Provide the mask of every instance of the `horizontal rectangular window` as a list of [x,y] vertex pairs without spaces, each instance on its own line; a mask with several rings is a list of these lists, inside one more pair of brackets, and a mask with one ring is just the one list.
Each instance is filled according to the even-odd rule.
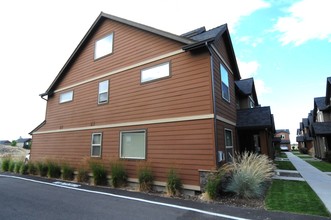
[[98,104],[107,103],[108,101],[109,85],[109,81],[107,80],[105,81],[103,81],[99,83],[98,101]]
[[94,59],[97,59],[112,53],[113,51],[113,33],[112,33],[108,35],[107,36],[102,38],[97,41],[96,40],[95,46],[95,50]]
[[69,102],[73,100],[73,91],[70,91],[60,94],[60,98],[59,102],[62,103]]
[[94,133],[92,134],[91,147],[91,157],[101,157],[102,138],[102,133]]
[[146,157],[146,131],[144,130],[141,130],[137,131],[131,131],[121,132],[120,135],[120,158],[137,159],[145,159]]
[[142,83],[158,79],[162,78],[167,77],[170,75],[170,63],[168,62],[156,66],[145,69],[141,71],[141,81]]

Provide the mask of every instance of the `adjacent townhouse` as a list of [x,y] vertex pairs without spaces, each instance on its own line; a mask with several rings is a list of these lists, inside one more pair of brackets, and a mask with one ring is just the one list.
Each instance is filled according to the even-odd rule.
[[330,103],[331,93],[331,77],[328,76],[326,86],[326,95],[323,97],[318,97],[314,98],[314,109],[308,114],[308,118],[304,118],[300,124],[300,128],[298,133],[297,140],[300,146],[302,146],[309,150],[309,149],[314,148],[314,155],[318,158],[324,159],[326,152],[331,151],[331,107]]
[[[201,191],[201,180],[205,172],[216,169],[224,163],[230,161],[236,151],[250,150],[264,153],[272,157],[271,137],[275,128],[270,107],[259,107],[257,100],[253,79],[241,80],[229,32],[226,24],[207,30],[203,27],[181,35],[176,35],[138,23],[104,13],[101,13],[86,34],[47,90],[40,96],[47,101],[47,106],[45,120],[31,132],[33,145],[31,152],[31,160],[36,161],[48,159],[62,161],[79,168],[87,159],[99,160],[109,167],[112,160],[123,160],[129,175],[129,181],[137,182],[137,165],[142,162],[147,162],[151,165],[155,178],[155,185],[165,186],[167,173],[172,168],[176,169],[182,180],[184,189]],[[250,138],[245,137],[245,132],[249,134]],[[253,143],[246,143],[246,139]]]
[[289,151],[291,150],[290,133],[289,129],[277,129],[275,132],[275,137],[279,137],[280,139],[280,149],[283,150]]

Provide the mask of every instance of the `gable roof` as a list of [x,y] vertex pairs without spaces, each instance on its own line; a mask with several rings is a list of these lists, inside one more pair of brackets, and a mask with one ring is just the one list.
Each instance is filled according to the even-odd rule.
[[255,108],[241,109],[237,110],[237,127],[240,128],[258,128],[256,129],[265,128],[273,128],[274,124],[273,119],[270,108],[269,106],[265,107],[259,107]]
[[331,91],[331,77],[328,77],[327,79],[326,92],[325,103],[326,105],[330,105]]
[[278,129],[277,128],[276,133],[282,133],[282,132],[290,134],[290,133],[289,129]]
[[226,24],[217,27],[210,30],[206,31],[204,27],[199,28],[189,32],[182,35],[177,35],[164,31],[142,24],[125,19],[115,16],[101,12],[100,14],[87,32],[76,48],[60,71],[49,87],[44,93],[40,94],[41,97],[52,95],[54,90],[56,86],[60,81],[63,77],[67,69],[77,56],[79,52],[83,47],[89,38],[96,31],[99,26],[104,20],[108,19],[146,31],[181,43],[183,44],[182,50],[194,50],[194,49],[207,46],[206,42],[211,42],[215,40],[218,36],[225,34],[225,38],[227,42],[229,50],[229,54],[235,65],[233,65],[234,71],[238,78],[240,79],[240,75],[237,63],[235,57],[233,48],[228,29]]
[[254,80],[253,78],[249,78],[247,79],[243,79],[235,81],[235,84],[237,91],[241,94],[245,96],[249,96],[250,95],[252,96],[254,100],[256,105],[258,105],[258,101],[256,92],[255,87]]
[[330,135],[331,133],[331,122],[317,122],[312,124],[314,134],[319,135]]

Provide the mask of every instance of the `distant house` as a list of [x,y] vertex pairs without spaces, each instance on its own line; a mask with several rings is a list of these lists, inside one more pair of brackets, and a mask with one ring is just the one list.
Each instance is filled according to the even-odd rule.
[[16,140],[16,145],[17,147],[30,148],[30,144],[32,139],[30,138],[24,138],[20,137],[20,138]]
[[95,159],[109,167],[112,160],[123,160],[131,182],[137,182],[137,166],[142,162],[149,162],[155,174],[155,183],[160,186],[165,186],[168,171],[172,168],[177,169],[185,189],[200,191],[202,173],[216,169],[226,162],[230,162],[235,153],[246,150],[273,156],[272,141],[274,123],[270,107],[259,107],[253,79],[241,80],[227,25],[221,25],[210,30],[202,27],[181,35],[176,35],[141,24],[107,14],[101,13],[50,86],[41,96],[47,101],[47,109],[45,121],[32,131],[33,145],[31,152],[31,160],[40,161],[49,158],[60,159],[78,168],[86,158]]
[[290,151],[291,150],[290,133],[289,129],[277,129],[274,136],[280,138],[280,149],[282,150],[286,150]]
[[8,140],[0,140],[0,145],[11,145],[11,142]]

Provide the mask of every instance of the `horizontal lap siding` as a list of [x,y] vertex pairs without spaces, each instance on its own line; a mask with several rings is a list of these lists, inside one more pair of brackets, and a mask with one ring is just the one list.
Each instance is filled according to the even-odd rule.
[[[130,127],[114,128],[74,132],[69,132],[46,134],[37,134],[33,135],[32,161],[49,159],[59,161],[66,161],[77,168],[86,165],[90,155],[91,134],[94,132],[103,132],[102,160],[109,170],[111,161],[118,159],[119,155],[119,141],[120,131],[140,129],[147,129],[147,163],[151,164],[156,181],[165,181],[170,168],[175,168],[178,172],[184,184],[199,186],[199,169],[207,170],[215,168],[215,163],[214,156],[215,152],[213,136],[213,119],[159,124],[151,125],[145,125]],[[136,172],[138,165],[143,162],[140,160],[124,160],[125,166],[129,173],[129,178],[137,178]]]
[[109,104],[97,105],[98,87],[98,83],[100,80],[87,83],[73,88],[74,92],[74,98],[72,102],[59,104],[59,97],[60,93],[56,93],[48,101],[46,124],[38,131],[43,131],[52,129],[84,127],[94,125],[103,125],[108,124],[156,119],[199,115],[212,113],[211,83],[210,74],[209,56],[204,54],[192,57],[189,53],[182,53],[171,58],[162,60],[153,64],[167,61],[171,61],[171,77],[143,84],[140,83],[140,72],[142,68],[137,68],[104,78],[103,80],[109,80],[110,89]]
[[[236,101],[235,92],[234,75],[228,69],[229,80],[230,102],[229,102],[222,98],[221,85],[220,64],[221,63],[222,63],[221,59],[214,53],[213,55],[214,73],[215,94],[216,100],[216,113],[220,116],[235,123],[236,121]],[[222,38],[218,40],[220,41],[216,41],[217,48],[225,61],[229,64],[228,58],[227,51],[225,51],[225,44],[223,38]],[[225,68],[227,67],[223,64]]]
[[[121,68],[158,56],[180,49],[182,44],[132,27],[113,21],[105,20],[82,48],[75,61],[70,67],[69,71],[60,83],[57,88],[65,87],[78,82],[83,81],[102,74]],[[113,32],[114,34],[113,54],[112,54],[94,61],[94,47],[95,41]]]

